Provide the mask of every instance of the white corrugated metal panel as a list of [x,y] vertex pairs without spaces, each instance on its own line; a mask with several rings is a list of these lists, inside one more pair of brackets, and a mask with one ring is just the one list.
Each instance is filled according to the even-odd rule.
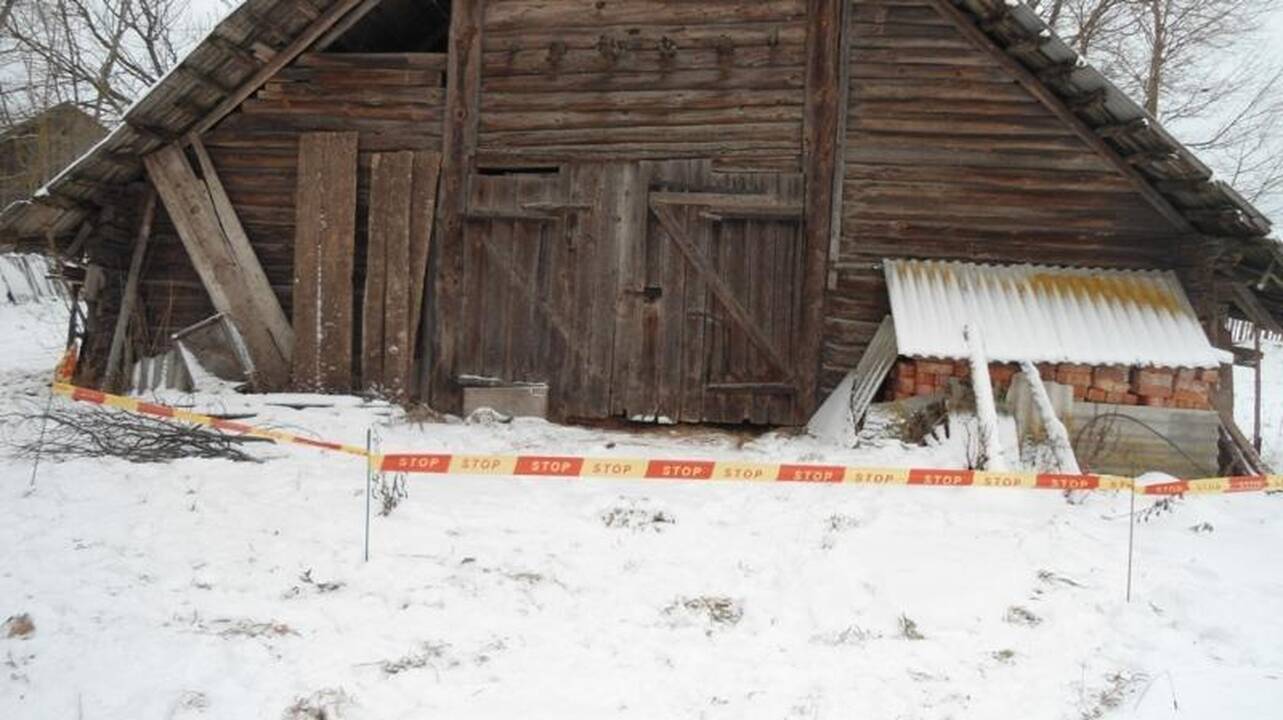
[[996,266],[920,260],[884,260],[884,264],[900,354],[908,356],[958,359],[968,357],[962,329],[968,323],[978,326],[990,361],[1070,362],[1079,364],[1181,367],[1214,367],[1231,360],[1230,354],[1211,347],[1176,276],[1172,272],[1081,269],[1028,265]]

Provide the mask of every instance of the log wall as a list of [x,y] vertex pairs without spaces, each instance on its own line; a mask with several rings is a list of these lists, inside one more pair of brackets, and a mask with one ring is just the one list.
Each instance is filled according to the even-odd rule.
[[855,364],[889,307],[880,260],[886,256],[1109,267],[1174,268],[1174,228],[1149,205],[1121,173],[1060,121],[988,53],[965,36],[929,2],[909,0],[853,0],[850,16],[850,75],[841,236],[836,255],[829,258],[835,279],[828,294],[821,386],[827,391]]
[[806,0],[707,0],[695,3],[640,0],[601,2],[594,0],[486,0],[482,22],[481,85],[478,163],[498,167],[572,160],[715,159],[720,166],[737,169],[756,168],[796,172],[800,169],[806,57]]

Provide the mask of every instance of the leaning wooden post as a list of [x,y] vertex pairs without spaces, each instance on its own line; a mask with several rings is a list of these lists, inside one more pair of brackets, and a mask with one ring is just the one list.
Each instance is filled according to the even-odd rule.
[[145,191],[141,219],[135,241],[125,287],[111,342],[105,370],[103,386],[110,390],[119,390],[119,377],[128,327],[136,305],[142,264],[144,260],[154,218],[157,198],[154,187],[148,184]]
[[1033,399],[1053,449],[1060,473],[1081,474],[1081,470],[1076,458],[1067,430],[1056,414],[1039,372],[1032,362],[1025,360],[1020,363],[1023,374],[1031,388]]
[[988,364],[979,331],[973,325],[966,325],[962,331],[969,351],[970,358],[972,382],[975,399],[980,446],[984,454],[985,470],[1003,471],[1007,470],[998,436],[998,419]]

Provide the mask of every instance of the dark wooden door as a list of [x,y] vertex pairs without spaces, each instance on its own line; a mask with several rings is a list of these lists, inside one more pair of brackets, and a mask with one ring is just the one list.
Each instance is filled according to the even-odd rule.
[[797,423],[797,382],[793,359],[799,321],[802,250],[800,181],[793,175],[711,173],[696,164],[675,163],[650,166],[645,206],[646,228],[621,252],[620,321],[617,327],[611,401],[614,413],[637,420],[777,424]]

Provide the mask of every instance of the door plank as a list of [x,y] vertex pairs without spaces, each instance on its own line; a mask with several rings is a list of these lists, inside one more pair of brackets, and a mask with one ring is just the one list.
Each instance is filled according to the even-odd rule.
[[788,363],[759,327],[728,285],[717,273],[715,267],[706,255],[696,247],[670,205],[652,206],[651,210],[659,220],[664,230],[685,256],[689,263],[696,268],[711,291],[737,325],[743,330],[753,344],[762,351],[775,369],[791,381],[795,377]]

